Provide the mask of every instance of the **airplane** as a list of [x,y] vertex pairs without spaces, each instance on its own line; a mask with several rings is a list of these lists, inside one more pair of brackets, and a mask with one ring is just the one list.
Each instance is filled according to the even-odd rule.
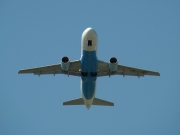
[[150,71],[142,69],[135,68],[122,65],[119,65],[116,57],[110,57],[109,62],[105,62],[101,60],[98,60],[97,53],[98,41],[98,37],[96,31],[92,28],[86,28],[82,34],[81,43],[81,56],[80,60],[70,61],[68,57],[66,56],[62,57],[61,61],[62,62],[57,64],[39,67],[20,70],[18,73],[20,74],[29,73],[34,73],[34,75],[51,74],[55,75],[56,74],[64,74],[69,76],[69,75],[81,77],[80,90],[81,88],[82,97],[64,102],[63,105],[85,105],[88,110],[92,106],[90,105],[110,106],[114,106],[114,103],[104,100],[95,97],[96,89],[96,83],[97,77],[109,76],[113,75],[132,76],[134,76],[141,77],[145,75],[160,76],[159,72]]

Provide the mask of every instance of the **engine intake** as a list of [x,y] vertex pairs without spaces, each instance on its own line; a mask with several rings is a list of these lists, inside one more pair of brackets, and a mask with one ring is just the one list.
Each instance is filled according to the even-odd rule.
[[114,57],[112,57],[111,59],[110,57],[109,66],[110,71],[117,71],[118,66],[118,62],[116,58]]
[[61,60],[61,69],[65,71],[67,71],[69,68],[70,62],[68,57],[66,56],[64,56]]

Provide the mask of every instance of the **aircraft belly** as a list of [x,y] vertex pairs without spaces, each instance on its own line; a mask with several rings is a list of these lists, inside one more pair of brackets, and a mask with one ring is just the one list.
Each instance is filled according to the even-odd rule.
[[95,93],[96,86],[96,82],[93,82],[89,81],[87,82],[82,82],[82,90],[84,97],[88,100],[90,100],[93,96]]
[[81,85],[82,92],[85,98],[88,100],[92,99],[93,95],[94,97],[96,86],[96,82],[97,76],[92,75],[92,73],[97,73],[97,67],[98,67],[97,65],[98,61],[96,55],[96,51],[87,51],[83,50],[83,54],[81,58],[81,72],[86,73],[86,75],[82,75],[81,77],[82,81],[82,87]]

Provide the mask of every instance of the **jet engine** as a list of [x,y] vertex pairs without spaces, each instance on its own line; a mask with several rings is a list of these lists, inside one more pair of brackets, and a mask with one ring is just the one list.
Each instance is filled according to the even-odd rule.
[[66,56],[64,56],[61,60],[61,68],[63,71],[67,71],[69,68],[70,62],[68,57]]
[[118,65],[118,63],[117,58],[114,57],[110,58],[109,65],[110,72],[111,71],[117,71]]

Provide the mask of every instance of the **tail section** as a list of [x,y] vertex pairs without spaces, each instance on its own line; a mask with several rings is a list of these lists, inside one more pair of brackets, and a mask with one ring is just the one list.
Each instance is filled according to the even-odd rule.
[[114,103],[100,99],[96,98],[95,97],[93,102],[92,105],[96,105],[107,106],[114,106]]
[[63,105],[84,105],[84,101],[83,98],[79,98],[77,99],[76,99],[64,102]]
[[[94,98],[92,105],[108,106],[114,106],[114,103],[100,99],[96,98]],[[64,102],[63,105],[85,105],[83,98],[80,98],[76,99]]]

